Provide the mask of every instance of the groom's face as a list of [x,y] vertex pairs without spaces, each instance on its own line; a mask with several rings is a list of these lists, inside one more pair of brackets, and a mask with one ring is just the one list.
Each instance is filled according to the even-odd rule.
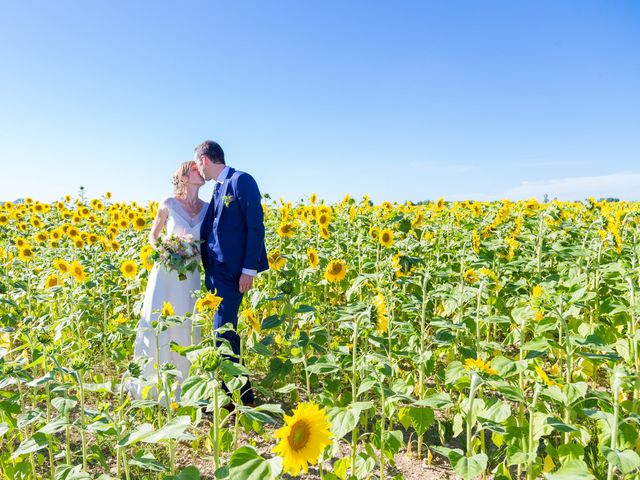
[[206,156],[202,155],[194,159],[201,175],[205,180],[210,180],[214,177],[214,173],[211,168],[213,164]]

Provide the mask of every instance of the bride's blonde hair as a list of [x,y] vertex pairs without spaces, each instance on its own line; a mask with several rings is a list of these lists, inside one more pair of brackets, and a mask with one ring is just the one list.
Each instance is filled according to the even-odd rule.
[[192,167],[196,163],[192,160],[190,160],[180,164],[174,173],[172,179],[172,183],[174,187],[174,195],[178,197],[183,196],[186,192],[186,183],[183,179],[183,177],[188,176]]

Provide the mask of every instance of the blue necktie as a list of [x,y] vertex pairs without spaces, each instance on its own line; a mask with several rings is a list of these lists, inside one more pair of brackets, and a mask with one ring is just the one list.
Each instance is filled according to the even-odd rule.
[[214,189],[213,202],[214,200],[214,218],[211,231],[209,237],[209,246],[214,254],[213,257],[220,262],[224,262],[224,258],[220,246],[218,237],[216,232],[218,199],[222,183],[216,181],[216,185]]
[[214,207],[213,212],[214,210],[214,217],[217,213],[217,204],[219,196],[220,188],[222,184],[221,183],[216,181],[216,184],[214,188],[214,193],[213,197]]

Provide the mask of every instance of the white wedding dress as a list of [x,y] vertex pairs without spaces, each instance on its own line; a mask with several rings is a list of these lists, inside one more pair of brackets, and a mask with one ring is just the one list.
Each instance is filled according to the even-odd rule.
[[[157,377],[156,370],[156,335],[151,323],[158,319],[159,314],[154,312],[163,309],[164,302],[170,302],[176,315],[183,315],[194,310],[195,302],[192,292],[201,290],[200,271],[188,272],[186,280],[179,280],[177,272],[167,270],[156,262],[150,273],[144,299],[134,347],[134,360],[145,356],[150,359],[143,368],[142,374],[149,384],[155,385]],[[177,379],[178,384],[188,377],[190,362],[183,356],[169,349],[172,341],[184,347],[200,342],[200,327],[193,328],[192,321],[188,318],[180,325],[172,326],[159,334],[159,365],[169,362],[181,373],[182,378]],[[196,242],[200,238],[200,227],[209,205],[205,203],[200,212],[194,217],[189,216],[180,203],[174,197],[167,197],[160,203],[159,208],[167,208],[169,213],[165,227],[166,235],[175,234],[190,234]],[[133,378],[128,388],[136,399],[143,399],[144,384]],[[151,387],[145,394],[146,398],[157,398],[156,387]]]

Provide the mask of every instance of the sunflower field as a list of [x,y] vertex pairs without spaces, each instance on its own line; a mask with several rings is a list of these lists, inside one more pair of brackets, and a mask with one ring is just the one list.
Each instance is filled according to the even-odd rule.
[[[294,205],[264,197],[270,270],[259,275],[241,308],[238,330],[242,340],[241,364],[232,362],[213,343],[212,319],[220,299],[202,290],[192,316],[203,328],[203,343],[189,348],[173,346],[193,363],[176,402],[177,371],[169,364],[156,366],[157,377],[142,380],[166,394],[159,399],[133,400],[126,391],[127,380],[141,375],[141,364],[132,361],[137,318],[152,262],[147,237],[158,204],[114,203],[109,193],[100,199],[66,198],[51,204],[30,200],[0,205],[0,473],[3,479],[233,479],[320,478],[328,480],[405,478],[397,463],[401,456],[422,465],[440,465],[441,478],[545,479],[640,479],[640,274],[640,204],[600,201],[539,203],[535,201],[392,203],[373,204],[367,197],[326,204],[313,195]],[[258,399],[257,406],[242,406],[238,396],[249,375]],[[184,321],[167,303],[155,328],[160,330]]]

